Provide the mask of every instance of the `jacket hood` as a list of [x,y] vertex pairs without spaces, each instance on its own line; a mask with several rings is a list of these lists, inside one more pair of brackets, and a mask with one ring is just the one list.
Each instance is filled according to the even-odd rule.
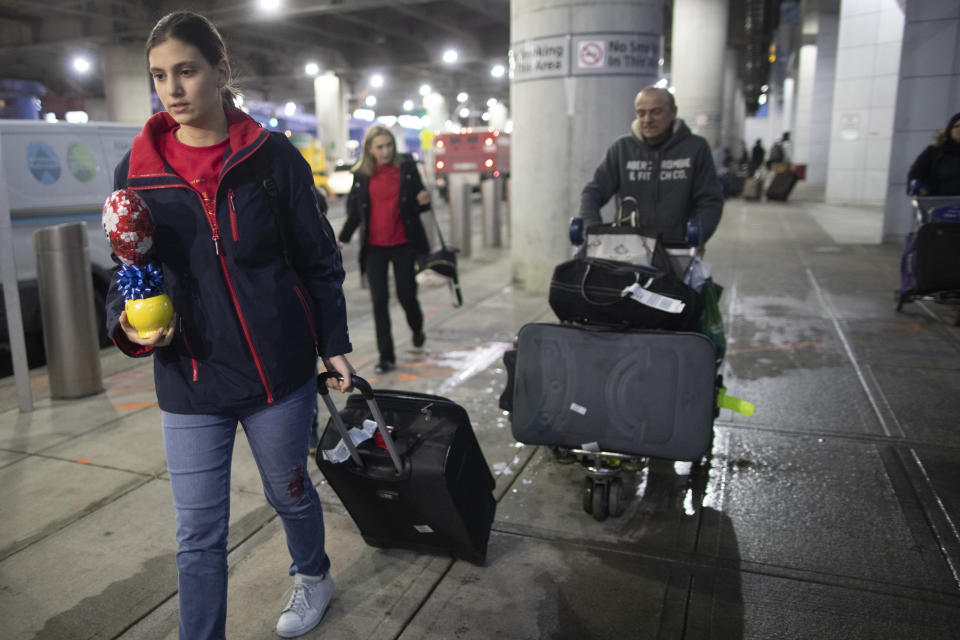
[[[168,113],[164,111],[155,114],[147,121],[142,130],[133,141],[128,174],[129,179],[168,176],[174,175],[156,150],[155,139],[180,126]],[[265,140],[269,133],[247,114],[237,109],[227,108],[226,112],[229,136],[230,156],[224,163],[224,169],[228,168],[251,153]]]

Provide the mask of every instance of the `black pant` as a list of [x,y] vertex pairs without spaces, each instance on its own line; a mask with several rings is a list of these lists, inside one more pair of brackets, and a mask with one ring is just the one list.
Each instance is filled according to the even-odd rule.
[[407,323],[413,333],[421,333],[423,326],[423,315],[417,297],[417,284],[415,278],[415,252],[409,244],[387,247],[369,246],[365,247],[364,269],[369,285],[371,294],[380,361],[396,362],[392,337],[389,304],[388,264],[393,263],[395,281],[397,296],[406,316]]

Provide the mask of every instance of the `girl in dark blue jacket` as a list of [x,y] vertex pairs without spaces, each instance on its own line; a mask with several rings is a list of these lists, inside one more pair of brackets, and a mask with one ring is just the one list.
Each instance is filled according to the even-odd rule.
[[115,189],[133,188],[149,207],[154,223],[154,256],[161,266],[176,315],[168,327],[149,339],[141,339],[127,321],[115,277],[107,302],[108,331],[120,349],[133,357],[153,354],[156,386],[177,523],[181,639],[221,639],[225,637],[230,466],[237,421],[242,424],[258,466],[267,499],[283,520],[295,580],[292,595],[278,622],[277,634],[290,638],[306,632],[319,622],[333,594],[319,498],[307,471],[308,442],[316,403],[317,356],[328,370],[340,372],[344,381],[330,385],[349,392],[351,367],[344,354],[351,352],[342,287],[344,273],[332,229],[317,208],[309,166],[283,135],[269,133],[233,105],[229,63],[221,36],[208,20],[190,12],[176,12],[158,21],[145,47],[154,87],[166,110],[150,118],[115,173]]

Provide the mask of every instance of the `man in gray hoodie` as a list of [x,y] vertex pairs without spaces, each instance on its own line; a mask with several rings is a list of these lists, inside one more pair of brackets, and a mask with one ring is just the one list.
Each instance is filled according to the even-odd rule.
[[668,245],[687,245],[687,220],[700,224],[699,245],[703,246],[717,228],[721,216],[723,199],[709,146],[703,138],[693,134],[683,121],[676,118],[677,110],[673,95],[668,91],[651,86],[643,89],[636,97],[635,104],[637,115],[631,126],[631,133],[618,138],[608,150],[603,161],[596,170],[593,179],[582,189],[580,211],[585,226],[601,223],[600,209],[612,196],[617,195],[618,215],[625,217],[636,211],[636,224],[645,236],[661,236]]

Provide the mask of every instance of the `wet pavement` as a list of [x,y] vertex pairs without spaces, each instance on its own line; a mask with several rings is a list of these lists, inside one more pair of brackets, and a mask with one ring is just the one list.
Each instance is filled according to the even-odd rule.
[[[368,291],[360,289],[354,246],[344,249],[354,365],[377,386],[440,393],[465,406],[496,481],[497,512],[484,568],[446,557],[367,547],[338,499],[311,465],[324,505],[337,594],[322,624],[304,638],[346,639],[729,638],[960,638],[960,328],[953,327],[953,309],[915,302],[895,313],[893,292],[898,280],[899,246],[877,243],[883,212],[805,203],[802,183],[790,203],[727,201],[722,224],[706,256],[725,291],[721,300],[729,341],[722,372],[730,394],[757,404],[752,418],[723,410],[716,422],[713,454],[704,466],[655,460],[640,470],[623,472],[628,497],[624,514],[599,522],[581,509],[583,470],[576,464],[560,464],[546,448],[518,445],[497,402],[506,380],[500,359],[523,323],[552,320],[545,293],[518,292],[511,287],[508,249],[479,249],[461,264],[465,305],[454,309],[447,288],[429,281],[420,288],[429,337],[423,350],[413,350],[398,308],[393,314],[400,358],[398,370],[378,379]],[[0,638],[120,638],[128,640],[177,638],[174,522],[150,363],[107,350],[102,353],[105,392],[79,401],[50,400],[43,369],[33,372],[34,413],[20,414],[11,377],[0,384]],[[266,503],[241,429],[233,465],[228,633],[230,639],[269,639],[289,583],[283,529]]]

